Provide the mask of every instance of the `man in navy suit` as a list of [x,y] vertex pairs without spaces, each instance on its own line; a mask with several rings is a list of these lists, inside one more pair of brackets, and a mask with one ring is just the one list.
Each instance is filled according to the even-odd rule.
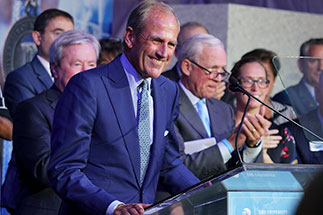
[[[323,70],[323,60],[313,60],[306,58],[300,58],[298,61],[298,66],[300,70],[303,74],[303,77],[299,83],[295,85],[291,86],[286,89],[288,91],[282,91],[276,94],[273,98],[274,101],[277,101],[283,104],[292,105],[295,110],[297,114],[304,115],[314,110],[318,107],[318,103],[315,99],[314,87],[318,84],[320,74]],[[300,56],[310,57],[317,58],[323,58],[323,38],[314,38],[316,39],[311,39],[303,43],[300,49]]]
[[13,144],[13,156],[3,188],[2,203],[9,211],[15,214],[37,215],[48,214],[58,214],[61,202],[61,200],[50,187],[47,175],[47,169],[50,158],[51,149],[50,140],[54,110],[57,103],[67,83],[72,76],[84,70],[94,68],[100,51],[100,46],[95,37],[89,34],[75,31],[67,31],[59,36],[52,45],[50,55],[51,69],[54,79],[54,83],[51,88],[32,98],[23,101],[17,105],[14,121]]
[[6,79],[4,89],[4,95],[6,104],[12,118],[14,115],[15,109],[17,104],[25,99],[30,98],[51,87],[54,82],[50,73],[49,58],[49,50],[52,43],[57,37],[57,36],[66,31],[74,29],[74,22],[71,15],[63,11],[56,9],[48,9],[41,13],[37,18],[34,24],[34,30],[32,33],[32,38],[38,49],[38,52],[31,62],[27,63],[21,67],[9,73]]
[[[322,149],[318,150],[311,149],[310,144],[311,141],[322,141],[315,137],[292,123],[291,122],[282,125],[283,127],[287,126],[291,132],[295,139],[296,143],[296,147],[298,159],[298,163],[309,164],[323,164],[323,153]],[[323,73],[321,72],[318,85],[315,88],[315,97],[319,104],[318,108],[317,108],[303,116],[299,118],[299,123],[313,132],[322,138],[323,138]]]
[[[231,106],[222,101],[212,98],[218,84],[229,77],[229,73],[224,69],[226,65],[226,53],[222,42],[213,36],[208,34],[197,34],[185,40],[179,52],[179,63],[182,73],[179,83],[180,89],[180,96],[179,100],[180,110],[179,116],[175,122],[175,129],[180,145],[181,157],[188,168],[197,176],[201,179],[221,173],[236,162],[227,162],[232,158],[231,154],[235,147],[235,128],[234,115]],[[250,128],[255,128],[254,135],[249,135],[248,127],[243,127],[244,131],[239,138],[239,147],[246,143],[243,152],[243,159],[247,162],[261,161],[260,153],[261,149],[260,138],[266,129],[266,121],[263,117],[255,118],[251,116],[246,116],[252,124]],[[200,110],[200,102],[204,103]],[[197,145],[197,150],[193,150]]]
[[[170,193],[176,193],[199,182],[197,178],[188,170],[180,159],[178,152],[178,146],[174,129],[174,120],[178,114],[178,103],[179,89],[175,83],[160,75],[171,61],[176,45],[176,40],[179,29],[179,22],[172,9],[164,3],[153,1],[142,1],[130,14],[124,38],[125,47],[123,54],[110,63],[89,71],[82,72],[71,79],[55,109],[52,134],[52,154],[48,174],[51,185],[63,200],[60,214],[143,214],[146,206],[154,202],[158,182],[164,184]],[[145,140],[149,139],[148,157],[144,157],[142,141],[141,135],[145,135]],[[137,109],[141,104],[143,96],[147,105],[144,109],[150,109],[145,114],[141,116],[142,111]],[[139,126],[142,122],[142,116],[146,116],[146,130],[139,133]],[[140,158],[147,158],[149,163],[145,171],[144,163]],[[141,95],[142,91],[149,91],[148,95]]]

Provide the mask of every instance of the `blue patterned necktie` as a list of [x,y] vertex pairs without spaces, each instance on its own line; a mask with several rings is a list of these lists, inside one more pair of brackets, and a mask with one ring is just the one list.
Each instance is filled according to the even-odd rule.
[[211,137],[210,121],[207,112],[208,114],[207,110],[208,111],[204,100],[199,100],[196,104],[198,111],[198,113],[205,128],[209,137]]
[[141,85],[140,85],[142,89],[140,94],[139,105],[138,127],[138,131],[140,150],[140,182],[142,186],[149,161],[150,145],[151,140],[150,133],[149,104],[149,98],[148,81],[144,80]]

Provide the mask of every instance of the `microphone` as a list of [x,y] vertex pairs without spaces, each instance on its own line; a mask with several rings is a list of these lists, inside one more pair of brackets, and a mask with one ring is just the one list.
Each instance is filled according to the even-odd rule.
[[234,92],[240,92],[247,95],[249,98],[251,97],[274,112],[288,121],[294,124],[312,135],[322,141],[323,141],[323,138],[316,134],[310,130],[303,126],[291,119],[290,119],[265,103],[254,96],[247,91],[241,86],[239,82],[235,77],[231,76],[230,75],[229,82],[230,84],[229,89]]

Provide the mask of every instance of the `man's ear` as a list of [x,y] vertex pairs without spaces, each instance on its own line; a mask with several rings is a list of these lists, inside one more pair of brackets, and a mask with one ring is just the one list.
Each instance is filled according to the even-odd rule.
[[181,64],[180,66],[181,70],[182,73],[186,76],[190,76],[191,71],[192,67],[191,63],[188,59],[184,59]]
[[53,63],[50,64],[50,70],[52,75],[56,80],[58,77],[58,67]]
[[128,48],[132,48],[134,46],[135,38],[135,36],[136,38],[135,33],[132,27],[128,26],[125,32],[124,41]]
[[32,33],[32,37],[34,42],[37,46],[40,46],[41,40],[41,33],[37,31],[33,31]]
[[304,70],[304,64],[306,63],[304,59],[298,59],[297,64],[299,69],[301,73],[305,73],[303,72]]

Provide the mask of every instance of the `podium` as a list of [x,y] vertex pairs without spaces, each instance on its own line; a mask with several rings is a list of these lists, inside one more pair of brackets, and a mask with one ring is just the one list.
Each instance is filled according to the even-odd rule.
[[303,196],[304,190],[315,177],[318,173],[323,171],[323,165],[296,165],[274,164],[240,164],[239,166],[219,176],[209,178],[183,192],[179,193],[153,205],[145,210],[145,214],[154,214],[162,215],[166,214],[181,215],[215,215],[236,215],[240,214],[245,215],[265,215],[269,214],[290,215],[294,214],[299,202]]

